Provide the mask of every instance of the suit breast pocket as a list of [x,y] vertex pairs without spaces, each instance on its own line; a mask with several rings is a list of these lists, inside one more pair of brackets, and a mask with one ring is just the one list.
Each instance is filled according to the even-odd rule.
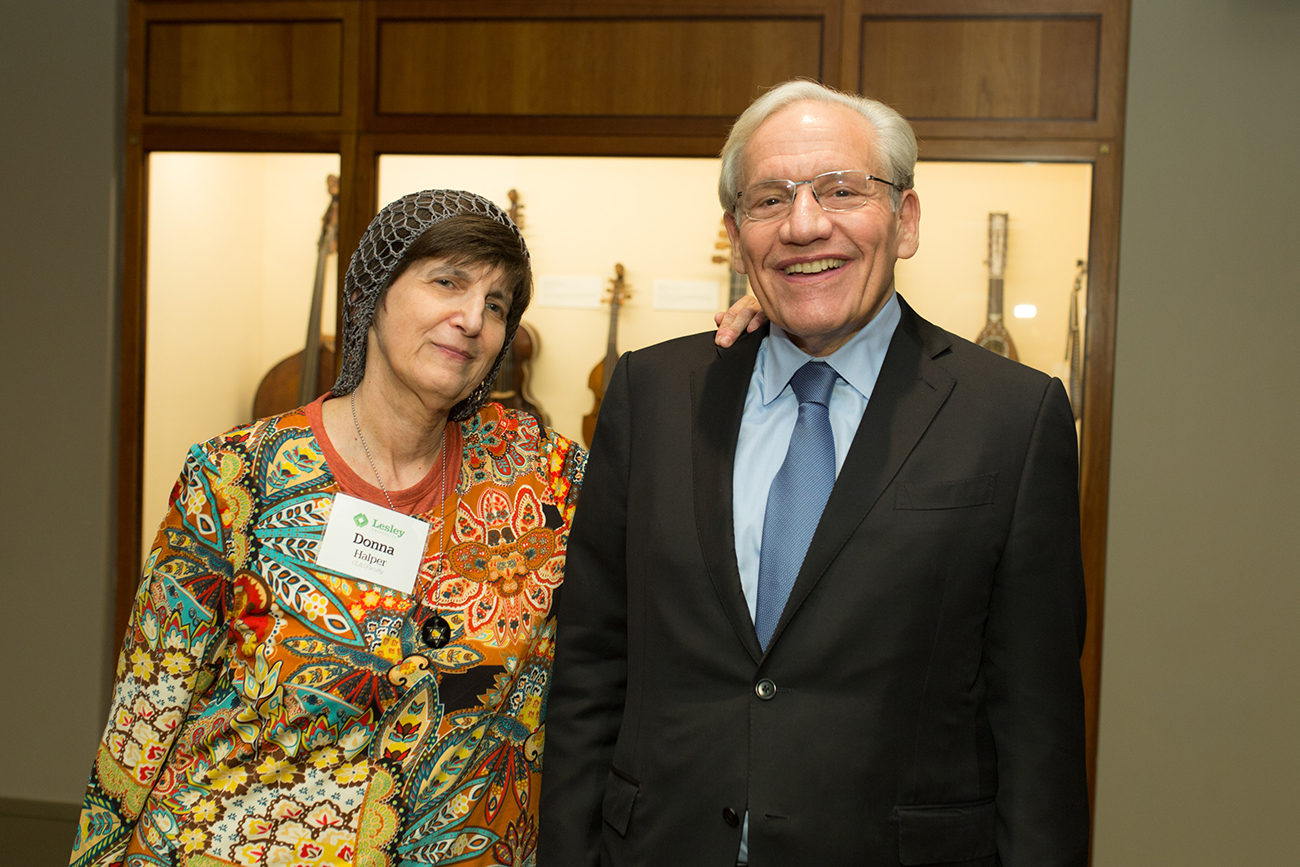
[[925,865],[972,861],[994,855],[997,851],[996,836],[996,811],[994,801],[980,803],[951,805],[895,807],[894,813],[898,823],[900,865]]
[[895,510],[935,510],[958,509],[990,504],[994,502],[997,478],[996,472],[974,477],[944,481],[899,483],[895,499]]

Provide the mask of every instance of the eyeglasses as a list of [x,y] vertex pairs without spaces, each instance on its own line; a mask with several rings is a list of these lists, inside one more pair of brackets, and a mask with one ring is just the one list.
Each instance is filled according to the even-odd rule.
[[818,175],[809,180],[795,181],[780,179],[756,182],[737,194],[737,202],[746,217],[755,221],[785,218],[791,211],[800,185],[809,185],[815,199],[823,210],[830,212],[849,211],[864,207],[871,198],[870,182],[875,181],[901,191],[898,184],[858,171],[833,171]]

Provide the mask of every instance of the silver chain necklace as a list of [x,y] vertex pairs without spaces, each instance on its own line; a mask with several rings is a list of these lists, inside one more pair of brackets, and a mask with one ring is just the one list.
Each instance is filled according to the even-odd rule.
[[[451,635],[451,628],[447,620],[434,609],[433,616],[422,622],[421,631],[421,639],[432,649],[441,649],[449,642]],[[441,451],[441,471],[439,509],[441,518],[439,540],[439,561],[437,579],[434,588],[435,598],[441,582],[443,549],[445,545],[446,458],[446,427],[444,422]],[[355,389],[350,395],[350,408],[357,434],[380,489],[392,510],[397,511],[378,471],[359,424],[355,407]],[[424,594],[417,589],[415,617],[418,623],[424,606]]]
[[355,428],[377,482],[391,509],[397,511],[386,489],[369,449],[359,424],[355,407],[355,389],[350,395],[350,406]]

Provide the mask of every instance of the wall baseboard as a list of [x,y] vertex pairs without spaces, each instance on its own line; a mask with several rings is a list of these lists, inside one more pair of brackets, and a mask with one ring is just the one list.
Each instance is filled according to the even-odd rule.
[[0,797],[0,816],[70,822],[75,824],[81,812],[81,804]]
[[80,813],[80,805],[56,802],[0,797],[0,863],[18,865],[25,867],[60,867],[67,864]]

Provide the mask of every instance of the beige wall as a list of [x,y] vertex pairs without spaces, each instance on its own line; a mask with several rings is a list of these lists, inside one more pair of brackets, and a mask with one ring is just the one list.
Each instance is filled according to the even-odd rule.
[[[1297,365],[1291,345],[1300,325],[1295,205],[1300,199],[1295,143],[1300,140],[1300,10],[1289,0],[1134,0],[1130,77],[1095,864],[1104,867],[1300,864],[1300,836],[1293,830],[1299,774],[1300,554],[1297,549]],[[0,345],[7,422],[0,437],[0,520],[7,531],[0,552],[0,685],[0,798],[78,800],[100,728],[108,643],[111,510],[112,358],[117,147],[121,137],[116,92],[121,60],[114,3],[102,0],[31,3],[7,2],[0,37],[0,294],[6,335]]]
[[1300,864],[1300,568],[1300,403],[1300,368],[1294,347],[1300,327],[1300,254],[1296,242],[1300,193],[1300,6],[1288,0],[1134,0],[1129,76],[1101,713],[1094,850],[1097,867],[1211,867]]

